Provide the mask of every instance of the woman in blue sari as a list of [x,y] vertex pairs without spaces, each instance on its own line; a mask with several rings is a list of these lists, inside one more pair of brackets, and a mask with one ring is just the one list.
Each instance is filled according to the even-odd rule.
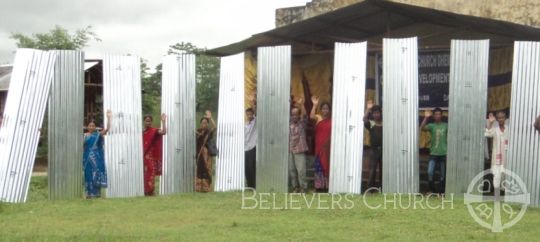
[[106,174],[104,151],[103,147],[104,141],[103,136],[106,135],[110,128],[112,113],[109,109],[107,115],[106,128],[100,131],[96,130],[96,125],[94,121],[90,121],[87,126],[88,132],[84,134],[84,151],[83,160],[84,182],[86,193],[86,198],[97,198],[101,196],[101,188],[107,187],[107,172]]

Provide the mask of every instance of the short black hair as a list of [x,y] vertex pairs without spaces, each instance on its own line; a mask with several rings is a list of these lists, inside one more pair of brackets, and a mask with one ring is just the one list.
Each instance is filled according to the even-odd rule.
[[329,110],[331,110],[331,106],[329,102],[322,102],[320,105],[320,109],[322,109],[322,107],[326,105],[327,106]]
[[433,109],[433,113],[438,112],[440,112],[442,115],[442,109],[438,107]]
[[208,118],[204,117],[203,116],[200,120],[200,122],[201,124],[203,120],[205,120],[209,123],[210,122]]
[[254,113],[254,110],[252,108],[248,108],[244,111],[247,113],[249,112]]
[[504,111],[500,110],[502,111],[497,111],[495,115],[502,114],[506,117],[507,116],[505,111]]
[[371,109],[371,112],[382,112],[382,107],[378,105],[374,105]]
[[147,120],[145,119],[150,118],[151,121],[153,121],[153,119],[152,115],[146,114],[148,115],[144,115],[143,120]]
[[92,123],[95,123],[93,124],[97,126],[97,124],[95,120],[96,119],[92,119],[86,124],[89,125]]

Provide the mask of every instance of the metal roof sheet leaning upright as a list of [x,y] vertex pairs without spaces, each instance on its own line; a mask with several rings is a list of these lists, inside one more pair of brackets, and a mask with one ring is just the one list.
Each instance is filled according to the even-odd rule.
[[467,191],[469,184],[477,174],[483,171],[484,163],[485,116],[487,109],[487,93],[489,50],[489,40],[451,40],[451,47],[450,75],[449,84],[450,88],[449,95],[448,138],[446,176],[446,193],[462,197]]
[[163,60],[162,85],[162,102],[161,104],[162,112],[166,114],[168,118],[168,132],[163,138],[163,172],[160,183],[160,193],[161,195],[194,191],[195,171],[196,140],[195,133],[196,126],[195,113],[195,106],[196,62],[196,58],[194,54],[183,54],[177,55],[168,55]]
[[419,193],[418,136],[418,47],[417,37],[399,39],[383,39],[383,101],[382,105],[383,113],[383,170],[382,189],[384,193]]
[[330,168],[329,193],[352,193],[361,194],[362,175],[363,131],[364,131],[363,120],[365,101],[366,71],[367,42],[360,43],[335,43],[334,71],[332,121],[331,153]]
[[83,194],[83,169],[82,165],[83,147],[82,131],[84,111],[84,52],[73,50],[56,50],[57,57],[49,99],[48,138],[48,174],[49,198],[53,200],[59,199],[80,198]]
[[244,73],[245,69],[244,62],[244,53],[240,53],[232,56],[222,57],[220,67],[219,112],[217,132],[217,145],[219,152],[216,161],[216,174],[215,191],[221,191],[242,190],[244,187],[245,174],[244,176],[244,116]]
[[56,60],[56,56],[54,52],[29,49],[17,49],[11,80],[10,90],[8,94],[2,125],[0,129],[0,201],[18,203],[26,201],[30,180],[35,159],[42,125]]
[[[535,131],[533,125],[540,112],[540,81],[540,42],[520,41],[514,42],[514,57],[512,83],[512,91],[510,117],[512,119],[510,127],[510,137],[508,151],[507,168],[516,174],[522,179],[531,195],[530,200],[531,206],[540,207],[540,133]],[[520,190],[514,194],[512,189],[507,189],[507,194],[519,195]]]
[[[113,114],[110,132],[105,137],[105,160],[108,179],[107,197],[131,197],[144,195],[143,182],[143,169],[141,92],[140,61],[139,57],[135,56],[113,55],[106,55],[103,61],[103,99],[104,111],[111,110]],[[107,120],[104,116],[103,120]]]
[[257,129],[258,135],[257,146],[256,177],[257,191],[264,192],[288,192],[288,165],[289,143],[289,126],[291,75],[291,46],[278,46],[276,47],[262,47],[258,48],[257,59]]

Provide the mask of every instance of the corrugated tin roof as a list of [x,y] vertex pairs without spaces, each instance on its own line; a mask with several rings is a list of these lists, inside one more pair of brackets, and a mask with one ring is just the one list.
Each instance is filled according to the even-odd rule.
[[515,40],[540,40],[540,28],[528,26],[497,20],[459,14],[410,5],[380,0],[366,0],[362,2],[285,26],[268,31],[256,34],[245,40],[207,51],[208,54],[220,56],[230,55],[261,46],[269,46],[285,44],[292,44],[299,49],[320,50],[333,49],[334,42],[355,42],[368,40],[380,45],[382,37],[392,37],[419,36],[420,44],[441,45],[449,45],[452,38],[470,39],[489,38],[495,43],[510,44]]

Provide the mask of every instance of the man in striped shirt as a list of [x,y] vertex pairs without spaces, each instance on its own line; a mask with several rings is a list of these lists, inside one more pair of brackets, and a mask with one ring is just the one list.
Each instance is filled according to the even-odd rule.
[[306,169],[306,153],[309,148],[306,139],[306,128],[307,118],[302,98],[298,102],[298,106],[302,108],[294,107],[291,110],[291,117],[289,129],[289,179],[293,189],[293,192],[298,192],[303,193],[307,190]]

